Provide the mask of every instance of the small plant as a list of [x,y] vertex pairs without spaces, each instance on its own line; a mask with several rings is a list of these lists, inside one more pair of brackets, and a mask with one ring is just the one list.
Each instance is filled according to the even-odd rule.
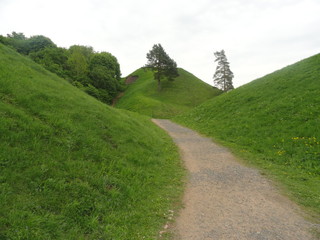
[[301,169],[304,169],[315,174],[320,173],[320,141],[314,136],[312,137],[292,137],[286,140],[282,140],[278,145],[274,145],[276,152],[277,155],[281,156],[281,161],[284,161],[286,165],[292,165],[297,167]]

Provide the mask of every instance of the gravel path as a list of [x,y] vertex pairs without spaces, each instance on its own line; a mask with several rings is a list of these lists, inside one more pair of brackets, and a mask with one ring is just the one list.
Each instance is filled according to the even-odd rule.
[[208,138],[201,136],[195,132],[166,120],[152,119],[155,123],[168,132],[180,149],[185,165],[189,172],[189,177],[183,200],[184,207],[177,219],[173,229],[176,235],[175,239],[188,240],[259,240],[306,240],[313,239],[308,230],[313,226],[301,217],[298,207],[278,192],[273,185],[256,170],[241,165],[227,149],[214,143]]

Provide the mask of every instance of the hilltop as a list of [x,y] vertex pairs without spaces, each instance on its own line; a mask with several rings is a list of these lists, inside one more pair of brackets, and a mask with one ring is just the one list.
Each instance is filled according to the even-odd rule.
[[261,168],[273,178],[280,180],[293,198],[319,217],[320,211],[320,110],[319,106],[320,100],[320,53],[270,74],[206,102],[187,113],[175,118],[176,121],[199,131],[228,146],[250,163]]
[[180,68],[178,71],[180,76],[173,81],[168,81],[164,80],[161,82],[162,86],[162,90],[158,92],[157,83],[154,79],[152,71],[140,68],[129,76],[135,76],[137,79],[128,86],[124,94],[119,100],[116,105],[117,108],[125,109],[156,118],[170,118],[187,111],[209,99],[221,94],[221,91],[202,81],[190,73]]
[[159,230],[167,220],[165,216],[180,193],[183,172],[180,165],[179,155],[170,138],[146,117],[123,110],[114,109],[86,94],[63,79],[48,71],[28,58],[22,56],[13,50],[0,44],[0,177],[0,239],[143,239],[154,239],[158,234]]

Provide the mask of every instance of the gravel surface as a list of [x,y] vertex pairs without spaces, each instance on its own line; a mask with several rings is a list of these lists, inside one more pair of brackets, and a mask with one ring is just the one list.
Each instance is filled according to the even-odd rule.
[[241,165],[231,153],[225,148],[213,143],[211,139],[204,137],[189,129],[180,126],[168,120],[152,119],[155,123],[168,132],[180,149],[182,157],[189,172],[188,181],[183,200],[184,207],[177,218],[175,224],[172,228],[176,239],[187,240],[252,240],[307,240],[314,239],[309,231],[313,225],[305,220],[297,206],[278,192],[273,185],[256,170]]

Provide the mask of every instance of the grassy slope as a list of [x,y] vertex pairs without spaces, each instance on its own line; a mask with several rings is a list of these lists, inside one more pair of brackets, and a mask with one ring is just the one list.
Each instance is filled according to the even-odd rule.
[[128,86],[124,96],[120,99],[116,105],[117,107],[129,110],[157,118],[169,118],[187,111],[205,101],[221,93],[220,91],[201,81],[193,75],[182,69],[179,69],[180,76],[174,81],[170,82],[166,80],[161,81],[162,87],[160,93],[157,89],[157,83],[153,78],[153,73],[148,70],[139,69],[130,75],[138,75],[139,77],[136,82]]
[[320,216],[320,106],[320,54],[318,54],[259,79],[228,93],[222,95],[201,105],[190,112],[176,118],[176,121],[195,129],[206,135],[210,136],[230,147],[243,157],[247,158],[250,162],[263,168],[274,178],[280,181],[290,193],[291,197],[310,210],[316,215]]
[[182,172],[177,151],[170,139],[164,132],[151,123],[149,119],[127,111],[114,109],[103,104],[32,62],[0,44],[0,218],[0,239],[147,239],[154,239],[165,220],[165,215],[180,192]]

